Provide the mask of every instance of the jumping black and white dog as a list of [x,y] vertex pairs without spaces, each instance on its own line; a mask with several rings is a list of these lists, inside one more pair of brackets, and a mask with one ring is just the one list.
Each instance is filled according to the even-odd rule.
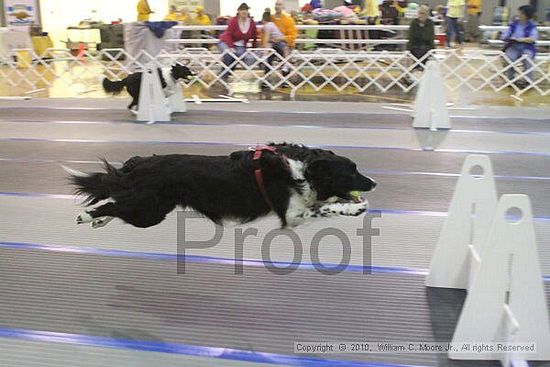
[[[112,81],[106,78],[102,81],[103,88],[107,93],[118,94],[126,87],[126,89],[132,98],[132,102],[128,105],[128,109],[132,110],[134,106],[138,107],[140,91],[142,72],[136,72],[119,81]],[[187,66],[176,64],[168,68],[158,68],[157,70],[165,96],[168,97],[175,92],[175,86],[180,79],[184,79],[191,80],[196,76]]]
[[[101,227],[116,217],[137,227],[149,227],[158,224],[176,207],[191,208],[218,224],[227,219],[245,223],[273,212],[279,217],[282,227],[294,227],[312,218],[335,216],[357,216],[367,211],[368,202],[360,197],[354,199],[350,192],[355,191],[368,192],[376,187],[374,180],[359,173],[354,162],[327,150],[309,148],[301,145],[273,143],[253,150],[236,151],[227,156],[212,156],[173,154],[130,158],[119,170],[105,161],[105,172],[87,174],[64,167],[71,175],[70,179],[77,193],[86,196],[84,203],[88,206],[101,205],[77,215],[77,223],[91,223],[92,228]],[[103,205],[99,202],[108,199]]]

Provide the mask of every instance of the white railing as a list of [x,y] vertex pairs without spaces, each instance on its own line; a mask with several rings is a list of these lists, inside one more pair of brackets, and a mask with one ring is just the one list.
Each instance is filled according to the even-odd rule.
[[[506,26],[492,26],[480,25],[479,29],[482,31],[504,31],[508,29],[510,27]],[[549,32],[550,30],[550,26],[537,26],[537,30],[540,32]]]
[[[418,83],[418,73],[424,69],[422,61],[415,58],[408,52],[348,52],[341,50],[328,49],[311,52],[293,52],[286,60],[271,49],[249,49],[240,59],[230,52],[221,55],[202,48],[190,48],[171,53],[164,51],[154,57],[143,51],[136,55],[131,55],[121,49],[102,50],[97,54],[91,55],[87,51],[76,57],[68,50],[50,49],[45,52],[49,59],[40,57],[31,50],[14,50],[14,56],[26,51],[32,55],[32,62],[26,66],[24,59],[17,61],[12,57],[0,59],[0,78],[13,87],[25,90],[43,88],[62,83],[69,88],[77,84],[85,88],[101,89],[101,80],[105,77],[116,79],[125,77],[130,71],[143,69],[147,63],[153,62],[160,67],[179,62],[187,65],[198,75],[191,83],[207,88],[220,84],[231,91],[234,82],[245,81],[260,83],[269,88],[288,87],[293,98],[300,89],[306,88],[315,91],[328,89],[340,92],[344,91],[361,92],[369,91],[381,93],[395,91],[399,93],[411,91]],[[431,57],[440,63],[445,85],[449,91],[500,91],[509,88],[509,93],[518,97],[527,92],[543,96],[550,95],[550,54],[540,54],[533,60],[532,83],[524,86],[517,84],[529,74],[521,68],[523,58],[512,64],[501,51],[464,53],[452,50],[433,50],[424,57]],[[516,69],[515,76],[510,79],[506,77],[506,70]],[[221,59],[226,55],[231,56],[229,65],[225,65]],[[283,74],[283,65],[288,66],[289,72]]]
[[[326,25],[321,24],[317,25],[296,25],[297,30],[308,30],[312,29],[323,30],[339,30],[343,31],[350,30],[377,30],[400,31],[406,31],[410,27],[407,25],[354,25],[350,24],[346,25]],[[173,27],[175,29],[191,31],[222,31],[226,29],[227,25],[212,25],[208,26],[196,25],[177,26]],[[508,26],[479,25],[480,31],[502,31],[508,29]],[[550,31],[550,26],[538,26],[537,28],[539,32]],[[261,25],[256,26],[261,29]]]
[[[388,44],[403,45],[408,43],[408,39],[397,39],[393,38],[383,39],[305,39],[299,38],[294,41],[298,44],[312,43],[321,44],[362,44],[369,45]],[[208,38],[200,39],[195,38],[191,39],[169,39],[165,41],[169,43],[184,44],[217,44],[219,40],[212,38]]]
[[[340,46],[342,48],[363,48],[367,49],[371,46],[380,45],[398,45],[402,46],[407,44],[406,33],[409,27],[408,25],[320,25],[296,25],[298,31],[313,30],[328,30],[339,31],[339,37],[330,39],[326,38],[310,38],[304,37],[304,32],[299,32],[299,38],[296,39],[296,44],[300,45],[307,44],[314,44],[323,46],[332,45]],[[202,38],[187,38],[171,39],[167,40],[169,43],[189,45],[208,45],[215,44],[219,41],[214,37],[206,34],[215,31],[221,31],[226,29],[227,25],[213,25],[209,26],[193,25],[187,26],[176,26],[173,28],[183,31],[196,31],[190,34],[197,35],[200,30]],[[370,38],[364,31],[373,31],[380,30],[387,31],[398,37],[374,39]],[[485,26],[480,26],[480,31],[503,31],[507,29],[507,26]],[[536,45],[546,47],[550,46],[550,41],[546,40],[539,40]],[[550,27],[546,26],[538,27],[539,32],[550,32]],[[488,44],[494,47],[500,44],[499,40],[489,40]],[[436,24],[436,33],[442,33],[441,27]],[[260,30],[262,25],[257,25]],[[440,43],[436,39],[436,44]]]
[[[341,31],[350,30],[389,30],[391,31],[408,30],[408,25],[336,25],[329,25],[319,24],[317,25],[296,25],[297,31],[315,29],[320,30],[343,30]],[[212,25],[208,26],[198,25],[183,25],[173,27],[174,29],[190,31],[222,31],[226,29],[228,25]],[[263,25],[259,24],[256,28],[261,29]]]

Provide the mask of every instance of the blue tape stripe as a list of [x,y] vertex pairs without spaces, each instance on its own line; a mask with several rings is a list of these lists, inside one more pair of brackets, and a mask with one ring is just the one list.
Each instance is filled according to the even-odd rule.
[[[0,138],[0,141],[7,142],[53,142],[74,143],[131,144],[164,145],[176,145],[229,146],[248,147],[256,144],[254,143],[239,143],[217,142],[202,142],[180,141],[174,141],[120,140],[86,139],[56,139],[34,138]],[[308,145],[311,147],[316,147],[326,149],[372,150],[381,150],[415,152],[420,152],[424,151],[450,153],[479,154],[493,154],[539,156],[550,157],[550,152],[532,152],[510,151],[471,150],[453,149],[441,149],[425,150],[418,148],[386,147],[388,146],[361,146],[339,145]]]
[[[183,255],[160,253],[137,252],[131,251],[111,249],[102,249],[90,247],[69,246],[0,241],[0,248],[6,249],[33,250],[64,253],[96,255],[112,257],[138,258],[148,260],[171,261],[175,261],[184,259],[186,262],[225,265],[235,265],[236,263],[252,267],[262,267],[295,268],[301,270],[314,270],[321,267],[328,268],[336,267],[338,264],[299,263],[295,262],[267,261],[251,259],[238,260],[227,258],[216,257],[197,255]],[[345,272],[376,273],[390,273],[420,275],[427,275],[427,270],[414,268],[376,266],[348,265],[344,270]]]
[[210,347],[164,342],[118,339],[106,337],[45,331],[40,331],[0,327],[0,337],[30,341],[34,341],[109,348],[139,351],[158,352],[162,353],[211,358],[244,362],[250,362],[303,367],[422,367],[409,365],[343,360],[334,360],[304,357],[298,355],[287,355],[232,349],[221,347]]
[[34,192],[0,192],[0,196],[23,197],[41,198],[56,199],[69,199],[76,200],[79,198],[78,197],[74,195],[56,194],[40,193]]
[[[459,173],[428,172],[412,171],[386,170],[361,170],[361,173],[371,175],[379,174],[377,175],[421,176],[452,177],[460,177]],[[28,164],[39,163],[49,163],[82,164],[102,164],[102,162],[98,160],[71,160],[39,159],[4,158],[0,157],[0,162],[11,162]],[[546,176],[534,176],[494,175],[495,179],[514,180],[526,180],[545,181],[550,180],[550,177]],[[123,162],[115,161],[109,161],[109,163],[115,166],[122,166]]]
[[[179,257],[175,254],[155,253],[139,252],[111,249],[102,249],[89,247],[37,244],[31,243],[9,242],[0,241],[0,249],[32,250],[65,253],[96,255],[112,257],[139,258],[139,259],[163,261],[171,261],[175,262],[183,259],[187,262],[223,265],[229,265],[242,264],[243,266],[260,267],[296,268],[296,270],[315,270],[319,268],[337,268],[337,264],[302,263],[274,261],[267,261],[251,259],[247,259],[241,260],[226,258],[196,255],[187,255]],[[426,275],[429,273],[428,269],[404,267],[374,266],[353,265],[349,264],[344,268],[343,272],[377,274]],[[550,282],[550,275],[544,275],[542,279],[546,282]]]

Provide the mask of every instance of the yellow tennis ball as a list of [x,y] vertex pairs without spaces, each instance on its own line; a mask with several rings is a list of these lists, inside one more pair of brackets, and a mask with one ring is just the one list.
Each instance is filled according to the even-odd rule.
[[361,196],[361,192],[359,191],[351,191],[350,194],[351,198],[356,199],[360,198]]

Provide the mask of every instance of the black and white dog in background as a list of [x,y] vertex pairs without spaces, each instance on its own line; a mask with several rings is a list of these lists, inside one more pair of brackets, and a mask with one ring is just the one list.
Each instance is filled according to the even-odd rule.
[[[368,211],[368,202],[359,197],[354,199],[349,193],[353,191],[369,192],[377,185],[372,179],[360,174],[354,162],[331,151],[284,143],[280,144],[269,144],[258,159],[254,158],[256,152],[248,150],[234,152],[228,156],[212,156],[173,154],[130,158],[119,170],[105,161],[105,172],[87,174],[64,167],[71,175],[70,180],[76,187],[76,193],[86,195],[86,206],[99,205],[78,215],[77,224],[90,223],[93,228],[101,227],[116,217],[137,227],[149,227],[158,224],[176,207],[191,208],[207,217],[215,223],[221,223],[225,220],[234,220],[245,223],[273,212],[279,217],[282,227],[298,226],[310,218],[336,216],[357,216]],[[256,174],[261,171],[261,188]],[[109,199],[104,205],[98,202]]]
[[[112,81],[106,78],[102,81],[103,88],[107,93],[118,94],[126,87],[126,89],[132,98],[132,102],[128,105],[128,109],[133,110],[134,105],[137,108],[139,100],[142,72],[136,72],[119,81]],[[180,79],[184,79],[191,80],[196,76],[187,66],[176,64],[167,68],[158,68],[157,70],[165,96],[168,97],[174,93],[176,85]]]

